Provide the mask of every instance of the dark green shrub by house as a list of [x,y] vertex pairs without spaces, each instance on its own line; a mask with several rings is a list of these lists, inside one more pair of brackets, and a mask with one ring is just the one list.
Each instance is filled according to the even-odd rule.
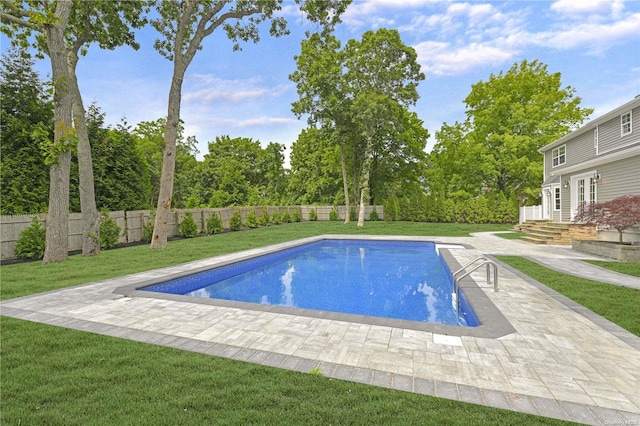
[[329,220],[332,221],[336,221],[339,219],[338,214],[334,206],[330,212],[329,215]]
[[240,210],[236,210],[230,219],[229,223],[231,231],[239,231],[242,226],[242,218]]
[[186,212],[184,219],[180,222],[179,227],[179,235],[186,238],[192,238],[198,236],[198,229],[192,214],[191,212]]
[[16,247],[15,251],[16,255],[23,258],[40,259],[44,256],[46,233],[46,229],[41,224],[37,217],[34,217],[30,226],[22,230],[16,242]]
[[317,214],[316,209],[311,209],[309,213],[309,221],[317,221]]
[[301,222],[302,220],[302,216],[301,212],[299,208],[296,208],[293,213],[292,218],[294,222]]
[[120,227],[117,225],[116,221],[109,217],[107,212],[103,212],[101,216],[100,223],[100,247],[105,250],[114,247],[117,243],[119,238],[122,231]]
[[255,213],[255,211],[252,211],[247,214],[246,223],[247,227],[250,228],[257,228],[258,226],[258,219]]
[[153,236],[154,224],[154,215],[152,214],[147,221],[143,223],[142,230],[142,240],[146,242],[151,242]]
[[282,216],[282,222],[285,223],[291,223],[293,219],[292,218],[291,214],[288,208],[287,208]]
[[375,206],[371,212],[370,211],[369,217],[369,221],[378,221],[379,219],[379,217],[376,209]]
[[206,222],[206,232],[211,235],[222,232],[222,221],[218,212],[213,212]]

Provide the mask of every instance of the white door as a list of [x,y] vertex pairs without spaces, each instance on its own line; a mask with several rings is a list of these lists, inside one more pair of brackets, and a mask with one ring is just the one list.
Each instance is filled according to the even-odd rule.
[[571,219],[573,220],[579,208],[588,203],[593,203],[597,201],[597,184],[594,178],[595,173],[597,172],[594,171],[583,174],[574,176],[571,177]]

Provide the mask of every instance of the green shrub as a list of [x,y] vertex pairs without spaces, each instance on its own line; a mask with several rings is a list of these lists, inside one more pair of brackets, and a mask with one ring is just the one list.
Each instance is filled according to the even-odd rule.
[[230,229],[233,231],[239,231],[242,226],[242,218],[240,210],[236,210],[230,219]]
[[349,217],[350,221],[357,221],[358,219],[358,214],[354,206],[350,208]]
[[142,230],[142,240],[146,242],[151,242],[153,235],[155,216],[153,213],[146,222],[143,223]]
[[258,219],[255,213],[255,211],[252,211],[247,214],[246,223],[247,227],[252,228],[257,228],[258,226]]
[[100,245],[101,249],[109,249],[116,245],[121,234],[122,230],[113,219],[109,217],[107,212],[103,212],[101,216],[100,223]]
[[290,223],[293,221],[292,217],[288,208],[287,208],[282,216],[282,222],[285,223]]
[[292,218],[294,222],[301,222],[302,220],[302,216],[301,212],[299,208],[296,208],[293,213]]
[[282,221],[282,217],[278,209],[271,215],[271,223],[276,224],[276,225],[281,223]]
[[223,226],[222,221],[218,212],[213,212],[206,222],[206,230],[207,234],[211,235],[222,232]]
[[385,220],[390,221],[397,221],[399,218],[399,206],[398,199],[394,196],[390,196],[386,201],[384,205],[384,210]]
[[15,252],[17,256],[25,258],[36,259],[40,259],[44,257],[46,234],[46,229],[42,225],[37,217],[34,217],[30,226],[21,231],[17,240]]
[[192,214],[191,212],[186,212],[184,219],[180,222],[179,227],[179,235],[186,238],[192,238],[198,236],[198,229]]
[[269,209],[268,207],[264,207],[263,210],[263,214],[260,218],[260,224],[264,226],[269,226],[269,225],[271,222],[271,218],[269,213]]
[[317,213],[315,208],[314,209],[310,209],[312,210],[309,212],[309,221],[317,221]]
[[376,208],[374,207],[370,213],[369,216],[369,221],[378,221],[379,219],[379,217]]
[[332,221],[337,221],[339,218],[338,213],[334,207],[330,212],[329,215],[329,220]]

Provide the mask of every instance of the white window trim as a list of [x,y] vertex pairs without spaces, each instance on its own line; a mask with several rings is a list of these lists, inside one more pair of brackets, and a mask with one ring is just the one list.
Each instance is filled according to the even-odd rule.
[[[572,221],[577,213],[578,206],[578,181],[584,178],[585,182],[585,202],[589,202],[590,194],[590,180],[597,172],[597,170],[591,170],[591,171],[577,175],[571,176],[570,181],[570,202],[571,208],[570,215]],[[598,202],[598,185],[596,182],[595,189],[595,198],[594,202]]]
[[594,146],[596,154],[597,156],[599,153],[599,126],[597,126],[594,130],[593,134],[594,138]]
[[[560,187],[560,185],[554,185],[552,188],[552,193],[553,211],[556,212],[561,211],[562,203],[562,191]],[[556,191],[557,191],[559,204],[558,208],[556,208]]]
[[[633,125],[632,110],[631,110],[620,115],[620,125],[621,137],[624,137],[633,133]],[[629,127],[629,131],[625,133],[624,128],[623,117],[627,116],[628,115],[629,117],[629,121],[628,123]]]
[[[562,145],[555,148],[551,151],[551,162],[552,168],[558,167],[566,164],[566,154],[567,156],[566,144]],[[559,153],[560,148],[564,148],[564,153],[563,158],[564,156],[564,160],[561,164],[560,161],[560,155],[558,154],[557,156],[558,160],[558,164],[554,166],[554,158],[556,158],[556,156],[554,156],[554,152],[558,152]]]

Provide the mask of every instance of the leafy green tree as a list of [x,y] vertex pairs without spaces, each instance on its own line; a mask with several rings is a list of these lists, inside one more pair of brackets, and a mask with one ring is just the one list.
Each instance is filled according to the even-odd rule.
[[[203,40],[221,27],[238,50],[240,41],[259,41],[259,24],[270,20],[270,35],[279,36],[286,34],[286,19],[276,15],[281,9],[282,0],[251,0],[239,2],[206,1],[187,0],[180,2],[172,0],[158,0],[156,4],[157,18],[152,21],[152,26],[161,34],[154,46],[162,56],[172,62],[174,69],[169,93],[167,122],[164,137],[163,159],[155,226],[151,248],[165,248],[167,241],[167,226],[173,191],[176,144],[180,120],[181,92],[185,74],[197,51],[201,49]],[[337,22],[349,3],[349,0],[295,0],[309,20],[321,24],[326,31],[330,31]]]
[[37,141],[32,138],[32,133],[38,129],[48,132],[50,140],[53,134],[53,106],[50,95],[38,75],[33,69],[34,62],[28,54],[14,49],[2,56],[0,74],[0,144],[0,215],[44,213],[46,211],[49,184],[46,164]]
[[137,48],[130,26],[140,28],[145,22],[140,15],[147,2],[139,1],[96,0],[89,2],[81,2],[65,0],[45,0],[36,2],[20,2],[4,1],[0,3],[0,16],[6,24],[1,27],[2,31],[13,38],[13,43],[26,49],[30,44],[50,58],[54,91],[54,135],[53,142],[41,132],[40,136],[47,144],[48,150],[47,157],[50,164],[50,188],[46,247],[43,263],[62,261],[68,257],[68,238],[66,230],[68,226],[69,190],[71,153],[77,150],[79,167],[81,209],[83,213],[83,255],[93,255],[99,253],[99,240],[94,236],[99,235],[99,215],[96,208],[94,190],[91,153],[85,122],[85,113],[76,75],[76,69],[79,56],[86,54],[90,43],[96,43],[102,48],[111,49],[124,44]]
[[407,157],[418,156],[417,162],[423,161],[422,154],[428,135],[415,115],[408,113],[407,108],[415,103],[418,97],[416,86],[424,77],[417,62],[417,55],[413,49],[403,44],[397,31],[381,29],[377,31],[367,31],[360,41],[350,40],[342,51],[336,38],[324,35],[315,35],[303,44],[301,56],[296,57],[298,68],[290,77],[296,84],[301,99],[293,104],[293,111],[298,115],[309,114],[309,124],[317,124],[339,142],[345,199],[348,199],[346,159],[351,154],[354,194],[358,193],[360,208],[358,219],[358,227],[364,224],[364,206],[375,200],[371,190],[385,185],[372,185],[373,172],[379,172],[376,177],[388,178],[383,162],[387,161],[388,153],[393,147],[400,149],[410,142],[411,149],[404,152]]
[[[542,174],[542,164],[538,149],[561,137],[577,127],[591,114],[592,110],[580,107],[581,99],[575,96],[575,90],[569,86],[562,88],[560,73],[549,73],[546,65],[536,60],[525,61],[512,66],[507,72],[501,72],[473,85],[470,93],[465,100],[467,117],[464,123],[457,123],[453,126],[444,125],[440,132],[436,135],[437,143],[430,157],[431,166],[440,167],[447,172],[442,176],[430,175],[430,185],[447,185],[447,192],[462,190],[474,195],[490,192],[502,192],[507,198],[516,197],[521,206],[528,202],[537,202]],[[446,184],[442,180],[445,175],[447,179]]]
[[338,203],[342,204],[343,198],[338,199],[336,195],[341,191],[340,154],[335,144],[327,137],[331,134],[323,129],[308,128],[303,130],[291,147],[290,163],[291,167],[288,190],[290,200],[296,204],[331,204]]

